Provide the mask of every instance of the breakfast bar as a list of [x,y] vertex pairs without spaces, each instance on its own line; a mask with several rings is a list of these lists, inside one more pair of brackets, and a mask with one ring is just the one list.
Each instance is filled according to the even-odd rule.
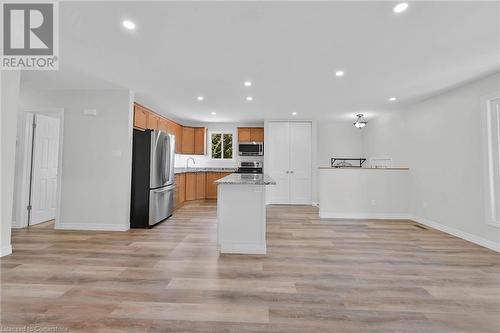
[[266,201],[265,196],[266,192],[265,187],[269,185],[276,185],[275,181],[265,174],[243,174],[233,173],[215,182],[218,186],[217,216],[218,224],[218,245],[220,253],[247,254],[266,254]]

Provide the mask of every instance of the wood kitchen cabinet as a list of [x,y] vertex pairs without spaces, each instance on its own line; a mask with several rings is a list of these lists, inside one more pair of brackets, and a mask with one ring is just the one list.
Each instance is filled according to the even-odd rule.
[[182,147],[183,129],[181,125],[177,124],[175,124],[174,127],[174,134],[176,138],[176,153],[181,154],[182,152]]
[[148,113],[147,124],[147,129],[151,129],[153,130],[158,129],[159,122],[160,118],[159,116],[151,112]]
[[176,175],[175,176],[175,184],[176,186],[174,190],[174,209],[178,208],[184,203],[186,199],[185,192],[186,186],[185,188],[186,174],[178,174]]
[[135,104],[134,107],[134,128],[141,129],[143,130],[147,128],[147,124],[148,114],[147,110],[142,107],[142,106]]
[[202,127],[199,127],[194,129],[194,154],[201,155],[205,155],[205,151],[206,143],[205,145],[206,139],[206,128]]
[[195,150],[195,146],[194,142],[195,136],[195,129],[192,127],[183,127],[182,130],[182,153],[185,154],[194,154]]
[[174,134],[169,127],[169,122],[168,120],[164,118],[160,118],[158,121],[158,130],[166,132],[173,134]]
[[205,199],[206,195],[206,173],[204,172],[198,172],[200,173],[196,173],[196,194],[195,196],[197,200],[204,199]]
[[206,199],[217,199],[217,184],[214,183],[215,181],[220,179],[232,173],[228,172],[207,172],[206,175],[206,193],[205,195]]
[[250,131],[250,141],[261,142],[265,141],[264,140],[264,128],[251,128]]
[[197,177],[197,173],[186,173],[186,201],[195,200],[196,198],[196,191]]
[[238,142],[263,142],[264,140],[264,128],[260,127],[251,127],[253,128],[245,127],[239,127],[238,130]]
[[251,132],[250,128],[238,128],[238,142],[247,142],[251,141]]

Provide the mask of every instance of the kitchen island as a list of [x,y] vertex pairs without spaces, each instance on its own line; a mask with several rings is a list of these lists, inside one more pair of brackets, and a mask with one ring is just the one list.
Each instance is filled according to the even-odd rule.
[[217,216],[218,222],[218,231],[217,235],[220,253],[247,254],[266,254],[266,201],[265,196],[266,192],[265,187],[269,185],[274,185],[277,183],[267,175],[259,174],[241,174],[233,173],[215,182],[218,186]]

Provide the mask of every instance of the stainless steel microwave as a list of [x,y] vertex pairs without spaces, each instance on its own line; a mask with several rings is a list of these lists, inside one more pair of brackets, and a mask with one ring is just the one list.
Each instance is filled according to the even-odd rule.
[[242,156],[263,156],[264,154],[264,146],[263,142],[241,142],[243,143],[239,143],[239,155]]

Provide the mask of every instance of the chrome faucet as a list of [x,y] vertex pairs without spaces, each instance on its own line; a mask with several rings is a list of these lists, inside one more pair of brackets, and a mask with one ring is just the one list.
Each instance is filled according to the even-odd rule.
[[196,164],[195,159],[193,157],[189,157],[186,161],[186,171],[188,170],[189,166],[189,161],[192,160],[193,164]]

